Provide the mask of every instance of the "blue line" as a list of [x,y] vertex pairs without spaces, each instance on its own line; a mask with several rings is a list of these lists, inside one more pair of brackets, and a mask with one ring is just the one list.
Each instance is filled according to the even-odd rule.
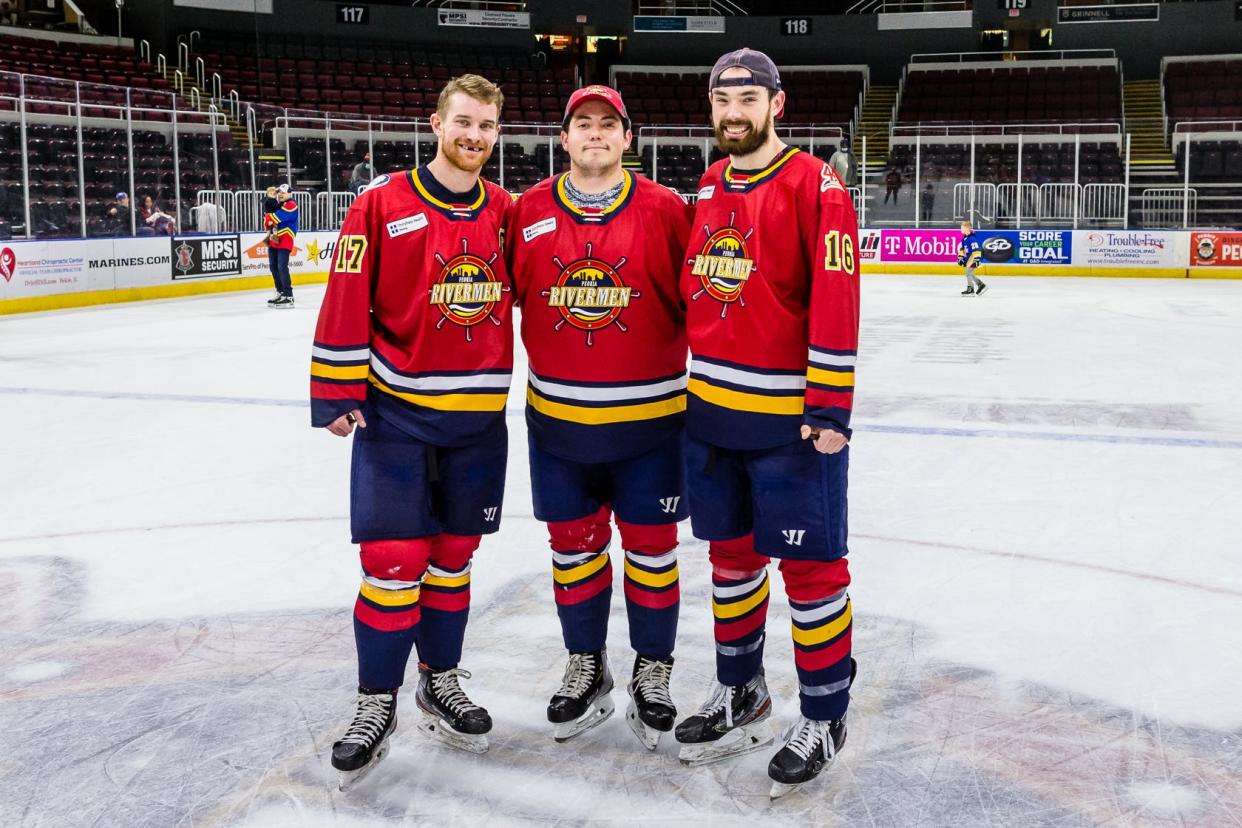
[[167,394],[153,393],[92,391],[65,389],[48,389],[13,387],[0,387],[0,394],[100,399],[198,403],[258,406],[293,407],[308,407],[309,403],[304,400],[288,400],[272,398],[256,398],[201,395]]
[[854,431],[879,433],[976,438],[995,438],[1066,442],[1206,448],[1242,449],[1242,441],[1190,438],[1162,437],[1131,435],[1085,434],[1007,430],[994,430],[871,424],[857,426]]
[[[872,424],[860,424],[854,428],[855,432],[964,438],[1011,439],[1053,442],[1225,449],[1242,450],[1242,441],[1199,438],[1162,437],[1150,436],[1069,433]],[[117,392],[19,387],[0,387],[0,395],[20,395],[125,400],[303,408],[310,406],[307,400],[131,392]],[[523,410],[506,410],[507,416],[514,417],[524,416]]]

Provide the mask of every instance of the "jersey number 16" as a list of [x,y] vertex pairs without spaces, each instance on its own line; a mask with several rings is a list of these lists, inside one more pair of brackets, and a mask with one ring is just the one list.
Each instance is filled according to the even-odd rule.
[[855,255],[852,237],[837,230],[832,230],[824,236],[826,251],[824,266],[825,271],[842,271],[853,276],[855,272]]

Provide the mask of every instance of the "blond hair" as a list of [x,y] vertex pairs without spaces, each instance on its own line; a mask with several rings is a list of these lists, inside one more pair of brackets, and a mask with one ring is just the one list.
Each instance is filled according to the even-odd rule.
[[436,109],[437,114],[442,118],[446,117],[450,98],[457,93],[462,93],[484,104],[495,104],[498,118],[503,108],[504,96],[498,85],[477,74],[466,74],[451,79],[444,87],[439,96]]

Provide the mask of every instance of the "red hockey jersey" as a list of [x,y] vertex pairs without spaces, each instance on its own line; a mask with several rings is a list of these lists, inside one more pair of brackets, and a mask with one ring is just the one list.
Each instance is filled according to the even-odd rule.
[[786,148],[767,168],[751,171],[734,170],[727,158],[715,163],[702,177],[682,279],[691,352],[687,430],[701,440],[730,449],[764,449],[796,441],[802,423],[850,433],[859,312],[857,221],[850,196],[831,166],[795,148]]
[[377,178],[352,204],[342,225],[316,330],[311,367],[312,423],[321,428],[366,400],[374,410],[416,438],[438,445],[461,445],[502,422],[512,369],[511,288],[501,250],[501,233],[512,199],[502,188],[482,180],[468,195],[448,192],[424,168]]
[[518,199],[509,218],[506,239],[508,259],[522,316],[522,339],[529,357],[527,420],[531,435],[549,452],[579,462],[605,462],[646,452],[684,426],[687,344],[677,281],[688,232],[689,210],[675,192],[627,171],[621,192],[615,203],[603,210],[582,210],[572,204],[564,192],[564,174],[541,182]]

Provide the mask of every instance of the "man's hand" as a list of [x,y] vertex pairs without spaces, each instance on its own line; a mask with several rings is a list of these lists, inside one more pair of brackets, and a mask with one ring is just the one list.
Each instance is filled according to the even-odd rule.
[[813,439],[814,448],[821,453],[828,454],[834,454],[839,452],[848,444],[848,439],[842,434],[833,430],[809,426],[804,424],[801,428],[801,439]]
[[367,426],[365,419],[362,413],[358,408],[338,418],[327,426],[327,430],[333,434],[338,436],[345,437],[352,433],[355,423],[361,428],[366,428]]

